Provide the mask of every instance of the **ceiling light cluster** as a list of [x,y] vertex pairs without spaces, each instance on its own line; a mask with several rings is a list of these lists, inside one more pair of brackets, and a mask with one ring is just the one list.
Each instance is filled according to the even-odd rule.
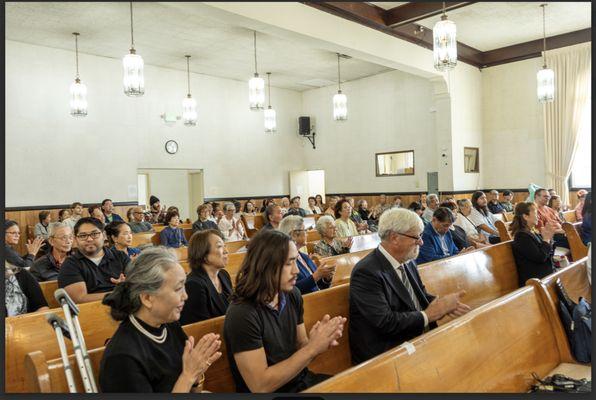
[[545,8],[548,4],[541,4],[543,19],[543,68],[537,72],[537,93],[538,99],[541,103],[545,103],[554,101],[555,83],[554,71],[547,68],[546,59],[546,42],[545,19]]

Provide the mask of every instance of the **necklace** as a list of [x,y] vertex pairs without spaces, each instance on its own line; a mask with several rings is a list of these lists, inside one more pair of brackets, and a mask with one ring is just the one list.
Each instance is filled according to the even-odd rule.
[[129,319],[135,328],[136,328],[144,335],[155,342],[160,344],[164,343],[167,337],[167,330],[164,326],[163,332],[158,336],[154,335],[149,332],[138,322],[134,316],[134,315],[130,314]]

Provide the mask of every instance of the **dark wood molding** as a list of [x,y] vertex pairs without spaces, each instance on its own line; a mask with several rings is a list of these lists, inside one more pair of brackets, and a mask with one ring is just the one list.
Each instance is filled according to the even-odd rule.
[[[68,209],[70,210],[72,204],[65,204],[61,205],[49,205],[27,206],[5,207],[5,212],[25,211],[38,210]],[[129,201],[127,202],[113,202],[113,206],[138,206],[138,201]],[[101,201],[96,203],[87,203],[83,204],[83,208],[85,209],[93,205],[101,205]]]
[[[414,22],[441,14],[443,9],[442,2],[410,2],[394,8],[390,9],[385,12],[384,19],[387,26],[394,27]],[[472,4],[475,2],[445,2],[445,8],[446,12]]]

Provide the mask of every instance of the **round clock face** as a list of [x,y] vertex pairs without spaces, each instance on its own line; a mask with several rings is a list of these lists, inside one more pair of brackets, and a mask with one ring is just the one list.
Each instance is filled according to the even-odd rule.
[[170,140],[165,143],[165,148],[168,154],[175,154],[178,150],[178,146],[177,142],[173,140]]

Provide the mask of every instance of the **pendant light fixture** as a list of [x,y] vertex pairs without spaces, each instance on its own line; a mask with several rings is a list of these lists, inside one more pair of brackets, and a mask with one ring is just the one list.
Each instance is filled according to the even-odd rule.
[[554,71],[547,68],[546,59],[546,43],[545,20],[545,8],[548,4],[541,4],[543,16],[543,68],[537,72],[537,93],[538,99],[541,103],[552,102],[554,99],[555,86],[554,77]]
[[333,97],[333,116],[334,120],[339,121],[347,120],[347,99],[346,95],[342,93],[341,88],[340,62],[341,54],[337,53],[338,77],[338,92]]
[[260,78],[257,70],[257,58],[256,35],[256,31],[253,31],[254,35],[254,52],[255,70],[254,77],[249,80],[249,101],[250,109],[254,111],[260,110],[264,109],[265,98],[264,87],[264,80]]
[[457,51],[456,26],[454,22],[447,19],[445,12],[445,2],[443,2],[443,13],[441,17],[441,20],[436,23],[433,29],[433,50],[434,66],[437,71],[447,71],[452,69],[456,66],[457,60]]
[[144,63],[142,57],[137,54],[134,46],[133,23],[133,19],[132,0],[130,6],[131,32],[131,47],[128,54],[124,56],[123,60],[124,76],[123,78],[124,92],[127,96],[136,97],[142,96],[144,93],[144,75],[143,71],[144,67]]
[[187,63],[187,96],[183,99],[182,104],[183,110],[182,117],[184,125],[189,126],[195,126],[197,123],[198,114],[197,113],[197,103],[195,99],[191,97],[190,88],[190,82],[189,63],[190,55],[185,55]]
[[264,110],[264,124],[266,133],[272,133],[276,131],[276,114],[275,110],[271,106],[271,100],[270,81],[270,77],[271,73],[267,71],[268,81],[268,91],[269,103],[268,108]]
[[78,61],[78,36],[81,35],[77,32],[73,32],[75,39],[76,72],[75,80],[70,86],[70,114],[75,117],[83,117],[87,115],[87,107],[88,105],[86,97],[87,95],[87,89],[86,85],[82,84],[80,80],[79,74]]

